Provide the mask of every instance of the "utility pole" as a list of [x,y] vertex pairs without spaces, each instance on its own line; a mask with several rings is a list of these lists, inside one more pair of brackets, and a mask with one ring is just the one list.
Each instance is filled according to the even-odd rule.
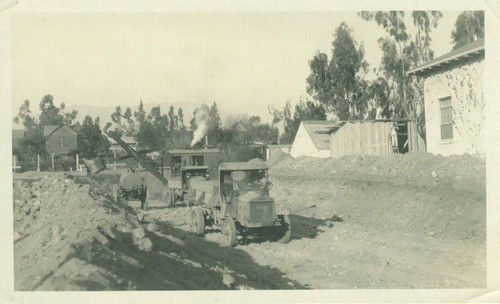
[[40,172],[40,156],[41,155],[37,154],[37,172]]
[[54,171],[54,153],[51,153],[52,165],[52,171]]

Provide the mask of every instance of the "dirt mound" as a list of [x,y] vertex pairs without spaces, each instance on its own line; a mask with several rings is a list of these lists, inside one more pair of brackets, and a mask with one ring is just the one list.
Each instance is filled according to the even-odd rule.
[[325,218],[337,215],[350,222],[364,226],[370,229],[394,230],[433,235],[437,237],[457,239],[484,238],[486,229],[486,214],[485,161],[469,156],[443,157],[425,153],[411,153],[404,155],[396,155],[392,157],[352,156],[339,159],[324,159],[301,157],[280,162],[271,169],[270,175],[275,185],[273,192],[280,208],[287,209],[291,212]]
[[154,210],[143,212],[113,200],[111,187],[92,178],[54,173],[30,173],[14,176],[14,246],[15,290],[137,290],[234,289],[301,288],[300,284],[287,279],[276,268],[264,268],[254,263],[250,256],[242,251],[223,248],[214,243],[206,242],[167,223],[153,220]]
[[275,151],[277,152],[273,152],[271,156],[266,162],[268,165],[273,166],[277,164],[278,163],[291,158],[290,154],[289,153],[285,153],[281,151]]
[[420,152],[414,153],[393,155],[389,157],[367,156],[345,156],[339,159],[331,158],[317,158],[307,157],[289,158],[279,162],[274,167],[274,172],[279,172],[283,175],[294,176],[328,175],[338,172],[354,172],[373,175],[386,176],[405,177],[409,176],[414,177],[452,177],[456,176],[465,177],[481,178],[485,176],[485,161],[469,155],[444,157],[443,156]]

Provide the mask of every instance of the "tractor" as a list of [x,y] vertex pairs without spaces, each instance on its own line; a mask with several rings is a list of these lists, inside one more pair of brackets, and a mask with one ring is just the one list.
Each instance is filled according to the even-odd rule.
[[189,183],[190,190],[189,205],[191,205],[188,220],[191,231],[198,235],[203,235],[207,226],[214,225],[220,227],[223,235],[224,246],[233,247],[237,245],[237,235],[244,237],[253,236],[270,238],[286,243],[291,239],[291,228],[288,215],[276,215],[275,200],[269,196],[273,185],[268,179],[268,167],[266,163],[260,160],[246,162],[231,162],[221,163],[218,168],[217,179],[209,180],[198,177],[192,178]]

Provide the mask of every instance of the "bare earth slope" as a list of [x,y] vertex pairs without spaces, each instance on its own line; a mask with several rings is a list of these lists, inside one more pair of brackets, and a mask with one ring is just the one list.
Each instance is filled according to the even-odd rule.
[[290,213],[292,225],[292,241],[287,244],[242,240],[235,249],[220,247],[220,231],[212,227],[203,238],[189,233],[185,222],[188,209],[179,203],[173,208],[166,208],[162,202],[151,200],[149,212],[141,212],[136,209],[138,202],[130,202],[131,207],[112,200],[110,186],[92,179],[55,173],[27,173],[14,175],[15,290],[104,290],[203,289],[404,288],[461,288],[484,287],[486,283],[486,239],[485,162],[469,156],[447,158],[420,153],[388,158],[368,157],[347,157],[339,160],[304,158],[282,160],[271,168],[270,176],[275,186],[272,193],[279,211]]

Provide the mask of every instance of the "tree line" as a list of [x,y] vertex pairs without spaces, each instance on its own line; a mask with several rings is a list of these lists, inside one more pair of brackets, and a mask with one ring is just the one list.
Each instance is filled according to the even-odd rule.
[[138,145],[137,150],[161,151],[173,149],[201,148],[205,143],[204,139],[191,143],[195,131],[202,123],[207,126],[203,131],[202,138],[206,136],[210,145],[217,148],[230,159],[231,154],[246,146],[256,142],[268,143],[276,143],[278,136],[278,130],[269,124],[262,123],[259,116],[237,115],[228,116],[224,127],[215,101],[212,105],[203,104],[193,111],[193,116],[188,125],[185,122],[184,112],[182,108],[175,109],[172,105],[165,114],[159,105],[154,107],[147,114],[142,99],[134,112],[129,106],[124,109],[119,105],[111,115],[111,120],[101,130],[100,117],[93,118],[87,114],[81,123],[76,120],[78,112],[74,110],[70,112],[65,111],[65,102],[57,106],[52,95],[45,95],[39,105],[40,113],[37,118],[31,112],[29,100],[25,100],[14,120],[24,126],[25,135],[13,152],[24,159],[36,157],[36,155],[47,156],[46,143],[47,138],[43,135],[45,126],[56,125],[67,125],[78,130],[78,147],[69,154],[87,158],[94,158],[104,156],[110,156],[110,143],[105,135],[109,136],[111,132],[120,136],[126,136],[134,138]]
[[[82,123],[76,121],[77,111],[68,112],[63,101],[59,106],[55,105],[53,96],[45,95],[39,104],[40,115],[35,118],[30,109],[30,101],[25,99],[14,122],[24,124],[25,134],[16,153],[28,157],[47,154],[43,132],[44,126],[64,124],[78,126],[81,139],[77,149],[71,153],[91,158],[109,153],[110,144],[104,135],[114,131],[123,136],[134,137],[138,143],[138,149],[164,150],[190,147],[197,129],[207,137],[209,144],[221,149],[227,156],[255,142],[270,143],[292,143],[301,120],[326,120],[329,114],[338,120],[387,119],[411,119],[417,122],[419,132],[425,139],[425,127],[423,89],[423,80],[415,77],[407,77],[405,73],[412,68],[433,59],[434,53],[430,47],[432,30],[437,27],[442,14],[437,11],[415,11],[411,13],[411,24],[406,23],[405,12],[399,11],[358,12],[358,17],[367,22],[373,22],[385,30],[387,36],[377,39],[382,53],[381,65],[373,70],[377,77],[373,80],[367,80],[369,66],[365,59],[364,43],[358,44],[353,37],[353,30],[343,21],[334,31],[330,58],[325,52],[317,51],[309,62],[310,72],[306,79],[306,89],[309,96],[301,98],[294,107],[288,99],[283,108],[267,108],[273,117],[273,124],[262,123],[260,116],[238,115],[228,116],[223,125],[216,102],[203,104],[194,110],[192,119],[186,124],[183,109],[171,106],[165,113],[158,105],[146,113],[142,99],[136,110],[117,106],[111,116],[112,122],[107,123],[101,131],[100,118],[85,117]],[[454,50],[484,36],[484,11],[465,11],[458,16],[451,37]],[[193,144],[199,148],[205,143],[201,140]],[[280,135],[277,127],[280,123],[284,127]],[[416,34],[410,35],[410,25]]]
[[[285,123],[285,132],[279,137],[283,143],[292,143],[301,120],[325,120],[328,114],[338,120],[389,119],[409,119],[416,121],[419,133],[425,139],[425,114],[423,94],[423,78],[405,76],[407,71],[434,58],[434,52],[430,47],[432,30],[436,28],[443,14],[438,11],[411,11],[411,23],[407,22],[407,15],[402,11],[364,11],[357,14],[365,22],[372,22],[384,29],[387,35],[379,38],[378,43],[382,53],[381,65],[372,70],[376,76],[374,80],[367,80],[369,66],[365,59],[365,51],[363,43],[358,44],[353,37],[353,30],[343,21],[334,31],[330,58],[327,54],[318,50],[309,63],[310,73],[306,79],[308,97],[302,97],[293,112],[289,100],[282,109],[271,108],[269,110],[275,122]],[[450,37],[453,44],[453,50],[484,36],[484,11],[465,11],[458,16]],[[410,34],[411,27],[415,35]]]

